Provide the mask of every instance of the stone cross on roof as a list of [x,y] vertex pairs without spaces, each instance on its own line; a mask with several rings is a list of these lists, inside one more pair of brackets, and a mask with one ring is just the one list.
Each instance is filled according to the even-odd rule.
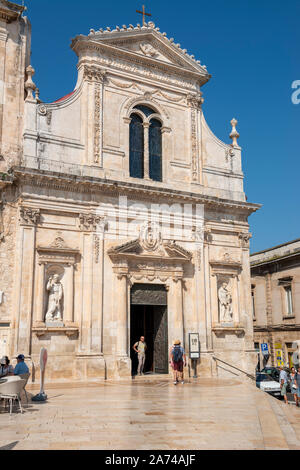
[[147,25],[146,24],[145,20],[145,16],[147,16],[151,17],[152,15],[148,13],[145,12],[145,7],[143,4],[142,11],[138,10],[136,10],[136,12],[142,14],[143,16],[143,26]]

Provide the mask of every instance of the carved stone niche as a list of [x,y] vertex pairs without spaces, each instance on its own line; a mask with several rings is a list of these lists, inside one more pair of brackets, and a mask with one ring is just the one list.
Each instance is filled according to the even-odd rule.
[[[80,260],[80,253],[78,249],[74,249],[67,247],[60,233],[58,233],[56,238],[51,246],[45,247],[39,246],[37,249],[37,287],[33,331],[38,336],[42,336],[48,333],[62,333],[68,336],[72,336],[78,333],[78,328],[74,321],[74,272],[76,265]],[[55,302],[55,295],[59,295],[59,310],[51,309],[51,305]],[[52,287],[55,275],[57,284],[56,292]],[[59,314],[59,320],[55,321],[55,314]],[[49,314],[51,318],[52,311],[54,318],[49,320]],[[48,312],[48,316],[47,323],[45,317]],[[50,295],[52,295],[54,300],[51,300]]]
[[227,334],[235,334],[238,336],[244,335],[245,331],[244,327],[240,322],[240,296],[239,277],[242,270],[242,266],[241,262],[233,260],[227,252],[223,258],[223,260],[210,261],[211,274],[212,304],[212,313],[213,315],[212,330],[217,336],[224,336]]

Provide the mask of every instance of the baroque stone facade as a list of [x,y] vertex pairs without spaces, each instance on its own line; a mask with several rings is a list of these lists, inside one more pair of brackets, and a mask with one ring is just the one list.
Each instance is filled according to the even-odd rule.
[[289,367],[299,363],[300,331],[300,239],[298,239],[251,255],[251,288],[253,308],[254,338],[257,348],[261,348],[262,343],[268,343],[269,357],[261,358],[261,365],[265,364],[276,366],[283,364]]
[[[189,333],[199,333],[201,348],[198,370],[202,374],[226,373],[224,369],[217,370],[213,358],[217,357],[250,372],[254,371],[256,356],[253,347],[253,330],[250,288],[249,233],[248,216],[260,207],[246,201],[236,120],[232,121],[231,144],[224,144],[213,135],[204,118],[202,88],[211,77],[203,66],[151,22],[144,26],[91,31],[72,40],[71,48],[78,55],[78,79],[74,91],[53,103],[41,103],[34,81],[34,70],[30,63],[30,23],[22,15],[22,8],[4,0],[0,0],[2,41],[0,60],[5,63],[2,96],[13,92],[17,96],[1,101],[2,119],[0,140],[3,158],[0,162],[1,179],[0,260],[1,279],[0,328],[7,341],[1,350],[12,356],[22,352],[32,364],[37,364],[41,346],[49,351],[49,374],[52,379],[131,377],[131,344],[141,319],[139,299],[143,298],[145,336],[153,355],[149,371],[165,370],[156,353],[166,354],[174,339],[181,339],[188,353]],[[133,177],[130,172],[130,162],[135,150],[131,132],[133,113],[142,122],[143,162],[144,177]],[[160,177],[152,177],[151,164],[159,162],[154,158],[160,158]],[[155,132],[161,149],[154,154],[151,144]],[[156,336],[166,343],[157,346]],[[139,288],[144,289],[141,298]]]

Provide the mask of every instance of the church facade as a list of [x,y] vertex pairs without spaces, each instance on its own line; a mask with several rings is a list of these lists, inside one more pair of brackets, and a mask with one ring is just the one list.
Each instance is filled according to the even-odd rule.
[[218,358],[249,372],[254,372],[256,361],[253,339],[248,218],[260,206],[246,202],[236,120],[232,120],[231,144],[225,144],[215,137],[204,119],[202,88],[211,77],[204,66],[151,23],[96,30],[72,40],[71,48],[78,57],[78,79],[74,91],[53,103],[42,103],[34,81],[34,70],[30,63],[31,27],[21,7],[5,0],[0,0],[1,107],[0,111],[1,147],[0,174],[1,201],[0,230],[0,334],[2,351],[12,356],[22,352],[33,365],[38,365],[40,348],[46,347],[49,355],[47,375],[53,379],[123,378],[134,374],[135,362],[132,346],[142,334],[146,337],[147,351],[146,372],[169,374],[168,350],[175,339],[180,339],[189,355],[189,333],[199,333],[200,356],[197,366],[200,374],[209,376],[227,372],[214,360]]

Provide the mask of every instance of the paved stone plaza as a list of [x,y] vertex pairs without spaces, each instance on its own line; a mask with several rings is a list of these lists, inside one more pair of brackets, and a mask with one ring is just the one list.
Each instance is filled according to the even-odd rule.
[[[300,449],[300,409],[296,409],[292,404],[288,406],[260,391],[251,383],[238,380],[202,378],[196,383],[175,386],[170,382],[159,377],[150,379],[143,378],[133,381],[76,384],[76,383],[47,386],[48,402],[44,404],[30,403],[27,408],[25,400],[25,414],[16,413],[11,417],[2,408],[0,415],[0,449],[79,450],[89,449],[96,450],[122,450],[133,449],[137,450],[224,449]],[[28,387],[31,394],[37,393],[37,385]]]

